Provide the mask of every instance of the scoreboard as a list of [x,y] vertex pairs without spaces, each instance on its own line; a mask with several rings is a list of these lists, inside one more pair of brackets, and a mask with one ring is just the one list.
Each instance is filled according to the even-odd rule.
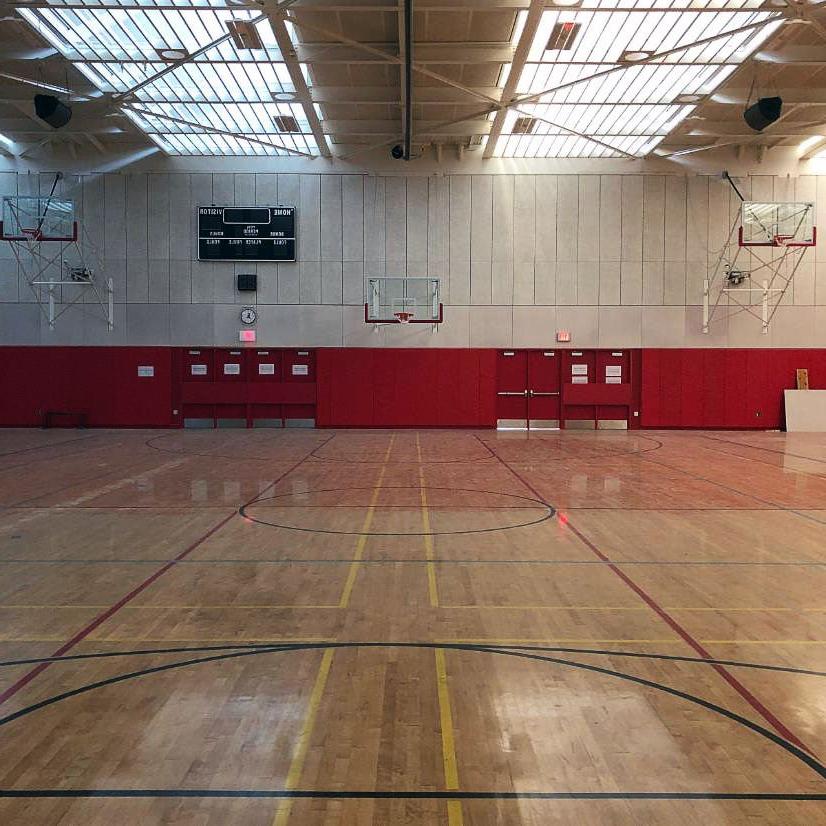
[[268,207],[254,206],[242,207],[200,206],[198,210],[198,259],[204,261],[273,261],[292,262],[296,259],[295,206],[278,206]]

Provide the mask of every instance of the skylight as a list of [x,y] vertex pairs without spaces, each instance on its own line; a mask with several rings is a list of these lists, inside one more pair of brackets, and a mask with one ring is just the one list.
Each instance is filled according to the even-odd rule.
[[[712,4],[691,0],[585,0],[577,9],[547,8],[535,32],[524,68],[516,87],[517,96],[529,98],[508,112],[493,154],[500,157],[603,157],[647,154],[694,109],[695,102],[713,91],[781,25],[777,15],[763,7],[762,0],[724,0]],[[524,131],[525,118],[536,119],[530,132]],[[503,75],[515,70],[509,66]]]
[[[125,96],[119,104],[134,123],[168,154],[193,155],[259,155],[318,154],[318,149],[302,104],[274,102],[274,95],[293,100],[295,89],[268,19],[259,11],[241,7],[229,8],[225,0],[176,0],[155,8],[155,0],[147,0],[137,8],[134,0],[112,0],[48,0],[49,7],[19,9],[26,20],[63,54],[102,92]],[[296,129],[280,130],[275,123],[281,117]],[[176,62],[191,56],[189,61],[176,66]],[[308,77],[307,67],[302,65],[303,76]]]

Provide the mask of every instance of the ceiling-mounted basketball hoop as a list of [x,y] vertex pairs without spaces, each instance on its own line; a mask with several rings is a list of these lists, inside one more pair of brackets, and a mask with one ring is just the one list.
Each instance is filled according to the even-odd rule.
[[439,279],[422,277],[379,277],[368,279],[365,307],[365,323],[372,323],[377,329],[380,325],[393,324],[430,324],[435,332],[443,319],[443,306],[439,299]]
[[48,196],[3,196],[0,214],[0,240],[9,243],[22,273],[51,329],[59,316],[74,306],[88,313],[96,304],[102,314],[109,330],[113,330],[114,304],[112,280],[102,278],[103,263],[102,254],[87,237],[80,238],[72,199],[55,194],[63,174],[57,173]]
[[725,318],[744,312],[760,320],[764,335],[768,332],[769,325],[792,281],[808,248],[816,245],[817,232],[814,222],[814,202],[757,202],[743,201],[738,219],[732,225],[727,242],[721,251],[711,278],[703,282],[703,332],[708,334],[712,320]]

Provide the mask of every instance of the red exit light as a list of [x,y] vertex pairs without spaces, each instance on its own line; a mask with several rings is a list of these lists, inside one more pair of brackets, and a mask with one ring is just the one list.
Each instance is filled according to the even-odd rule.
[[256,342],[256,330],[240,330],[239,333],[239,340],[242,342]]
[[571,335],[570,331],[564,330],[558,330],[556,333],[556,342],[571,342]]

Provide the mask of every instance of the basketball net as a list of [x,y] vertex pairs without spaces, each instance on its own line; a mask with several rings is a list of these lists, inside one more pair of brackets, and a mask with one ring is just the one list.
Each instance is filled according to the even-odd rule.
[[398,322],[404,324],[409,323],[414,313],[403,311],[399,312],[395,312],[394,315]]

